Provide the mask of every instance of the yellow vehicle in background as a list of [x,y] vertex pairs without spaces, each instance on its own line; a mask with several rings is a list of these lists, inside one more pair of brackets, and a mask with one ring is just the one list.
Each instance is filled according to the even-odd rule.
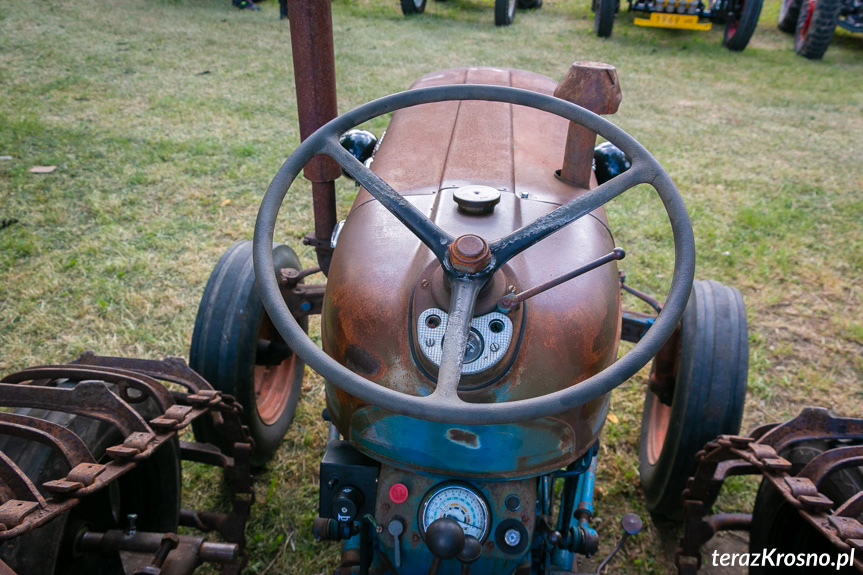
[[[701,0],[629,0],[629,11],[641,13],[646,17],[635,18],[634,23],[639,26],[691,30],[711,30],[713,23],[725,25],[723,43],[729,50],[736,51],[744,50],[755,31],[762,7],[762,0],[715,0],[708,6]],[[620,0],[593,0],[592,9],[595,14],[594,27],[598,37],[611,37],[615,16],[620,8]]]

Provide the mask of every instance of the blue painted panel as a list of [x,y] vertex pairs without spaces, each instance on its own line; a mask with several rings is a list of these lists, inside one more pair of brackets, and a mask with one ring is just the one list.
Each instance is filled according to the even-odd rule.
[[548,418],[506,425],[455,425],[426,421],[391,413],[375,406],[364,406],[354,412],[351,422],[349,438],[359,450],[374,458],[401,468],[446,474],[453,477],[514,478],[526,478],[560,468],[574,459],[575,436],[570,426],[560,419]]

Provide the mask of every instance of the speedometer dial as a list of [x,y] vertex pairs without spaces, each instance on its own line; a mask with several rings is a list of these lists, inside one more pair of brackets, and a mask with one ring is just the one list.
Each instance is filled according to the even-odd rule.
[[473,536],[482,542],[488,533],[490,522],[488,506],[483,496],[468,486],[451,483],[446,483],[435,487],[427,494],[420,508],[420,523],[424,535],[426,529],[433,521],[445,517],[455,520],[463,529],[465,534]]

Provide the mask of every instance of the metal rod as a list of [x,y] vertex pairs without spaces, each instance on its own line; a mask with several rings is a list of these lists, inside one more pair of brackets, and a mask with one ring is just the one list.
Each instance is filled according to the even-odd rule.
[[[337,103],[332,17],[330,0],[289,0],[290,25],[293,62],[301,140],[304,140],[338,114]],[[305,166],[304,175],[312,184],[315,227],[314,235],[318,240],[329,241],[336,223],[336,205],[334,181],[341,173],[339,166],[331,159],[318,155]],[[332,251],[327,247],[315,247],[320,266],[327,274]]]
[[649,305],[658,313],[662,311],[662,303],[655,298],[639,290],[632,287],[625,283],[626,276],[622,270],[619,274],[620,288],[640,299]]
[[612,252],[568,273],[517,294],[508,294],[499,300],[498,307],[504,314],[514,309],[525,300],[548,290],[574,278],[612,261],[621,260],[625,257],[625,251],[621,248],[615,248]]
[[730,513],[726,514],[717,514],[709,516],[707,521],[715,533],[721,531],[731,530],[736,531],[749,531],[751,526],[752,518],[751,514]]

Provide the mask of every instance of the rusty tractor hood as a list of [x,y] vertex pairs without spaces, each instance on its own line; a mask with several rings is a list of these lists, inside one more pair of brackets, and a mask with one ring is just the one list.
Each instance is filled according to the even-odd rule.
[[[467,101],[426,104],[395,112],[371,169],[451,235],[476,234],[491,242],[523,226],[586,191],[560,181],[554,174],[561,167],[569,122],[544,112],[503,103]],[[433,254],[369,194],[360,189],[342,230],[330,267],[322,317],[322,338],[325,351],[350,369],[379,384],[411,395],[428,395],[435,387],[436,367],[421,349],[432,337],[421,334],[418,323],[430,309],[448,310],[448,289]],[[454,426],[405,418],[365,404],[327,384],[329,411],[342,434],[368,455],[398,465],[470,476],[477,467],[478,447],[485,445],[512,454],[484,460],[485,470],[502,477],[527,476],[565,464],[584,452],[598,438],[607,408],[607,396],[555,417],[504,426]],[[616,266],[613,262],[532,298],[511,314],[511,340],[494,367],[462,377],[461,398],[473,402],[499,402],[535,397],[575,385],[611,364],[616,357],[620,325],[620,299]],[[495,302],[509,290],[521,291],[561,275],[611,251],[615,246],[602,209],[569,225],[511,260],[496,276],[478,302],[476,316],[491,317]],[[547,77],[524,71],[494,68],[451,69],[423,76],[413,87],[466,83],[498,84],[552,94],[557,83]],[[461,211],[453,199],[454,190],[470,185],[488,186],[500,192],[500,201],[491,213],[479,214]],[[400,442],[399,430],[422,430],[424,441],[407,447]]]

